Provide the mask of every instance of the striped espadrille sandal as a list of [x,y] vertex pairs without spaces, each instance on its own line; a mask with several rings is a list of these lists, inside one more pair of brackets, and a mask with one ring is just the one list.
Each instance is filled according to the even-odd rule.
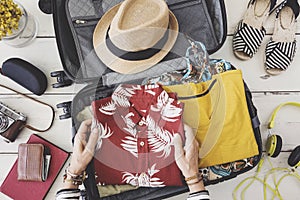
[[273,34],[270,40],[267,44],[265,52],[265,68],[266,72],[272,75],[277,75],[284,71],[286,71],[290,65],[295,55],[296,51],[296,39],[295,35],[296,29],[296,20],[299,14],[299,5],[297,0],[286,0],[281,6],[276,9],[276,18],[274,30]]
[[233,51],[236,57],[243,60],[247,60],[253,57],[253,56],[257,51],[261,44],[266,33],[264,26],[263,26],[267,18],[274,9],[276,4],[277,0],[250,0],[247,10],[242,20],[239,22],[237,27],[233,36]]

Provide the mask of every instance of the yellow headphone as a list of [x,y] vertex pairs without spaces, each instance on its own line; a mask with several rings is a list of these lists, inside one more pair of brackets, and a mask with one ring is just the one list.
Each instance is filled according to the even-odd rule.
[[[266,150],[269,156],[273,157],[277,157],[279,154],[281,150],[282,146],[282,138],[278,135],[273,134],[269,136],[267,140]],[[294,148],[290,155],[288,159],[288,164],[292,167],[296,167],[300,166],[300,145],[299,145],[295,148]],[[269,123],[268,126],[269,129],[272,129],[274,127],[275,123],[275,118],[277,113],[281,108],[282,107],[286,105],[290,105],[300,107],[300,103],[294,102],[288,102],[278,105],[276,108],[273,112]]]

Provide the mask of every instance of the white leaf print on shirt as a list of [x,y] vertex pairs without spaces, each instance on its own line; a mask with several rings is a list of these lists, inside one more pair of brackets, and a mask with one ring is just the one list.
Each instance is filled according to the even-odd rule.
[[105,122],[105,126],[101,123],[97,121],[96,121],[95,125],[95,128],[99,129],[98,130],[98,134],[99,134],[96,147],[96,150],[99,150],[101,148],[102,144],[102,139],[109,138],[113,133],[107,124]]
[[116,106],[113,102],[109,102],[99,108],[99,111],[104,114],[109,115],[113,115],[115,114]]
[[130,134],[130,136],[126,136],[125,139],[122,140],[121,146],[126,150],[136,157],[138,157],[137,142],[137,137],[136,139],[137,131],[135,127],[137,125],[132,121],[131,117],[135,115],[131,112],[124,117],[125,116],[121,116],[125,123],[127,127],[124,127],[122,128]]
[[137,85],[133,85],[130,87],[122,87],[122,85],[118,87],[117,87],[113,93],[112,96],[112,100],[99,108],[99,111],[107,115],[111,115],[115,114],[116,108],[117,106],[122,107],[129,107],[130,105],[129,99],[135,94],[135,90],[140,90],[141,88],[141,87]]
[[152,90],[145,90],[145,92],[150,94],[154,96],[155,96],[155,94],[157,93]]
[[160,112],[162,119],[169,122],[174,122],[178,120],[179,119],[173,119],[180,116],[182,112],[182,109],[171,104],[174,102],[174,99],[170,98],[166,91],[163,91],[157,98],[157,104],[151,106],[151,110],[156,112]]
[[131,85],[131,87],[126,87],[126,84],[125,86],[121,85],[122,86],[117,87],[113,93],[112,95],[112,99],[114,103],[118,106],[123,107],[129,107],[130,105],[129,99],[135,94],[135,90],[140,90],[141,88],[140,86],[136,85]]
[[149,170],[148,168],[148,172],[137,174],[134,175],[128,172],[123,172],[123,177],[122,175],[123,182],[127,183],[125,184],[130,184],[134,186],[145,187],[162,187],[166,186],[162,183],[165,183],[162,181],[157,177],[153,177],[154,175],[155,174],[161,170],[155,170],[156,164],[154,164]]
[[155,170],[156,164],[155,164],[153,165],[152,166],[149,170],[148,168],[148,173],[151,178],[154,174],[155,174],[161,170]]
[[126,136],[124,140],[123,138],[121,145],[123,148],[124,149],[136,157],[138,157],[137,139],[137,138],[130,136]]
[[123,129],[128,132],[131,136],[136,137],[137,131],[135,127],[137,125],[132,121],[131,117],[135,115],[131,112],[129,113],[124,117],[125,116],[121,116],[123,120],[127,127],[124,127]]
[[147,118],[148,128],[147,137],[148,135],[148,143],[150,146],[152,151],[156,153],[161,152],[163,153],[159,156],[165,158],[169,156],[171,151],[171,146],[173,139],[173,135],[167,130],[163,129],[163,128],[158,126],[152,118],[148,116]]

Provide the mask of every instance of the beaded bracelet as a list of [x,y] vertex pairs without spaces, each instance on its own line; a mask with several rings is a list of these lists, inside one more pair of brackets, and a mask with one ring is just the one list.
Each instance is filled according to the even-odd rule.
[[65,182],[63,183],[68,182],[74,185],[80,185],[84,182],[82,181],[70,179],[67,179],[65,175],[64,176],[63,182]]
[[[80,174],[79,175],[71,173],[69,170],[69,168],[68,168],[65,170],[65,174],[63,176],[63,182],[69,182],[73,184],[74,185],[81,185],[83,182],[87,177],[87,175],[85,171],[84,171]],[[68,178],[68,174],[70,177],[72,178]]]

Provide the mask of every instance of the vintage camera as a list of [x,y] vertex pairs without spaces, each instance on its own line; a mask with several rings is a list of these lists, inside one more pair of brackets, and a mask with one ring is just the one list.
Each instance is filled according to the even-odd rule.
[[21,113],[19,113],[10,108],[4,104],[0,102],[0,136],[7,142],[14,142],[19,133],[23,128],[26,122],[26,118],[27,119],[25,115]]

